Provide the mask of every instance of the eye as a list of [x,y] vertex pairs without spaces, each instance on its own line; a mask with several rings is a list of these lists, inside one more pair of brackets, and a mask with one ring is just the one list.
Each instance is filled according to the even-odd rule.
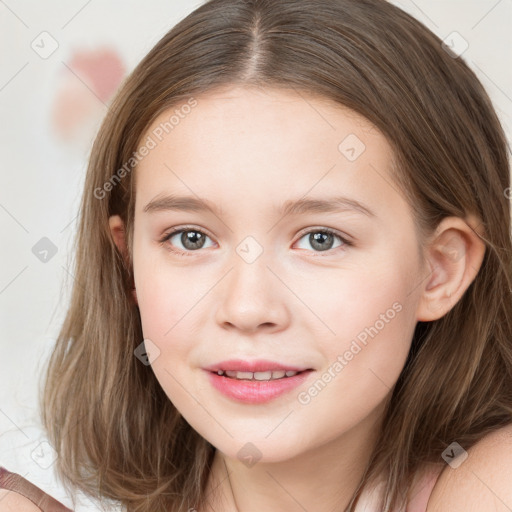
[[200,230],[191,228],[190,229],[184,228],[180,228],[172,231],[164,236],[159,242],[163,244],[169,242],[169,245],[173,246],[177,243],[181,244],[181,247],[176,248],[171,248],[171,250],[181,255],[192,255],[189,253],[196,251],[205,247],[205,240],[210,237]]
[[[171,250],[179,255],[190,256],[194,252],[204,248],[207,239],[212,239],[202,231],[194,228],[182,228],[173,230],[158,241],[162,244],[167,244],[171,246]],[[303,234],[299,240],[306,239],[315,252],[324,252],[344,246],[351,246],[354,244],[333,230],[326,228],[315,228]],[[341,242],[336,246],[332,246],[336,238]],[[181,247],[176,247],[176,244],[181,244]]]
[[[354,244],[334,231],[328,228],[317,228],[307,232],[301,237],[299,241],[305,238],[315,252],[323,252],[343,246],[351,246]],[[342,242],[333,248],[333,244],[336,238]]]

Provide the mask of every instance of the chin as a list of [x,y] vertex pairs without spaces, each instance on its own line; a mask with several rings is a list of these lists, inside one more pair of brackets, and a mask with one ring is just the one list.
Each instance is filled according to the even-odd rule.
[[252,436],[248,435],[241,439],[235,439],[217,444],[210,440],[208,441],[227,457],[234,460],[239,461],[249,467],[257,463],[280,463],[295,458],[303,452],[303,447],[299,446],[297,442],[288,437],[284,445],[285,439],[276,435],[273,440],[262,438],[259,436]]

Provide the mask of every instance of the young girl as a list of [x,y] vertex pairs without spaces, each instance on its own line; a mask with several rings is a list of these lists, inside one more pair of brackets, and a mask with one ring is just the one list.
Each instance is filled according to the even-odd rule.
[[96,497],[116,500],[130,512],[377,511],[511,511],[512,433],[512,251],[510,209],[510,173],[505,136],[487,94],[467,64],[419,22],[384,0],[211,0],[197,9],[160,40],[120,88],[93,146],[82,203],[72,302],[49,366],[43,404],[43,422],[58,456],[56,466],[65,483]]

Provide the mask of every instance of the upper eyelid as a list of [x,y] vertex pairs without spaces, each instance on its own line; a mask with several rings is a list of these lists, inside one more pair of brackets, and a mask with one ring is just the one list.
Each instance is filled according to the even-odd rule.
[[314,226],[300,231],[300,234],[299,239],[303,236],[312,232],[317,232],[315,231],[321,232],[323,231],[331,233],[343,239],[350,239],[351,237],[347,234],[342,233],[335,229],[324,226]]
[[168,239],[172,236],[176,235],[176,234],[188,231],[196,231],[202,233],[206,235],[211,239],[212,239],[213,241],[214,237],[210,235],[208,231],[202,228],[198,228],[191,226],[183,226],[185,227],[180,227],[176,229],[172,229],[162,236],[163,241],[164,240]]

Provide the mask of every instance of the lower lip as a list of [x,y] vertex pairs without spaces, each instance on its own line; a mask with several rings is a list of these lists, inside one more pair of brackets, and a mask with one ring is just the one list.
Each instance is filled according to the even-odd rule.
[[240,380],[219,375],[216,373],[208,371],[211,384],[219,391],[226,396],[240,402],[257,404],[267,402],[295,388],[304,382],[309,376],[312,370],[308,370],[289,377],[269,381],[245,380]]

